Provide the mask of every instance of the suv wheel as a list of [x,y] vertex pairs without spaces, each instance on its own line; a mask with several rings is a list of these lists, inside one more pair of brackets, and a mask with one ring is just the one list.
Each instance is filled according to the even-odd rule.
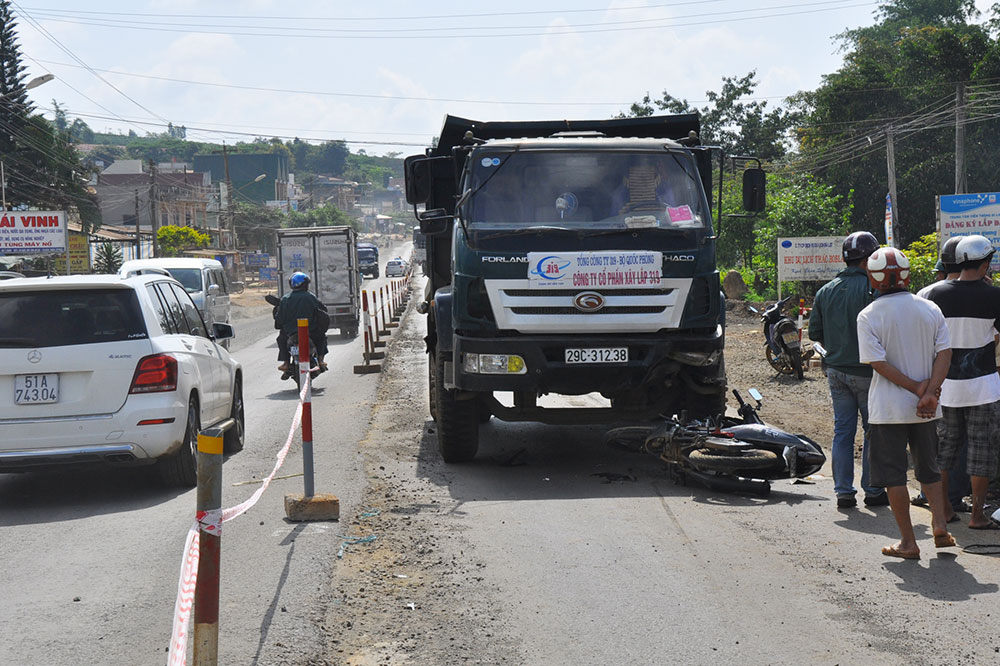
[[224,453],[229,454],[236,453],[242,451],[244,447],[245,433],[245,412],[242,388],[242,380],[239,376],[235,379],[232,402],[231,417],[235,422],[233,426],[224,433],[223,449]]
[[189,401],[188,409],[187,424],[182,445],[178,450],[160,460],[158,464],[158,470],[162,481],[168,486],[193,487],[197,485],[197,440],[200,429],[200,419],[196,399],[192,396]]

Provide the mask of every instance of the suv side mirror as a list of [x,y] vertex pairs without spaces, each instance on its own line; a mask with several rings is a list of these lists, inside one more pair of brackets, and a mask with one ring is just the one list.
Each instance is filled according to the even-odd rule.
[[766,197],[765,193],[766,185],[766,175],[762,168],[750,168],[743,171],[743,208],[748,211],[753,212],[761,212],[765,209],[766,203]]

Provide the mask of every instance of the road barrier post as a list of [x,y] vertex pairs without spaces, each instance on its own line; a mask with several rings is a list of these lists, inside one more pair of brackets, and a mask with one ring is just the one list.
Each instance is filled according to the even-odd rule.
[[[383,323],[386,329],[395,328],[399,326],[395,317],[390,321],[383,318]],[[385,292],[387,288],[383,286],[382,289],[382,301],[384,305],[386,298]],[[389,331],[386,331],[386,334],[389,334]]]
[[234,421],[230,419],[217,426],[199,433],[197,439],[197,511],[196,516],[199,532],[198,582],[195,588],[194,601],[194,666],[215,666],[218,662],[218,639],[222,505],[222,472],[224,432],[234,425]]
[[316,494],[314,486],[314,471],[311,384],[311,361],[310,356],[309,319],[298,319],[299,366],[300,375],[301,425],[303,459],[304,493],[300,495],[289,494],[285,496],[284,502],[287,519],[294,521],[325,520],[339,520],[339,500],[336,496],[326,493]]
[[379,291],[374,289],[372,296],[372,309],[374,321],[374,338],[372,344],[373,349],[381,348],[386,346],[386,342],[381,340],[381,336],[388,333],[385,331],[380,329],[379,320],[379,311],[377,299]]
[[354,366],[353,370],[355,374],[366,374],[377,373],[381,371],[381,366],[378,364],[371,364],[370,362],[373,358],[371,349],[371,319],[368,302],[368,291],[362,291],[364,337],[364,364]]

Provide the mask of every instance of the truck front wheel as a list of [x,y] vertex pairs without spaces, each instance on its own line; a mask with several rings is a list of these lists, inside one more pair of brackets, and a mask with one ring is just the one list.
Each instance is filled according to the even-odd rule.
[[436,413],[438,445],[441,457],[447,463],[467,462],[474,458],[478,450],[479,424],[479,400],[473,399],[459,400],[457,391],[444,388],[444,355],[440,353],[434,355],[434,405]]

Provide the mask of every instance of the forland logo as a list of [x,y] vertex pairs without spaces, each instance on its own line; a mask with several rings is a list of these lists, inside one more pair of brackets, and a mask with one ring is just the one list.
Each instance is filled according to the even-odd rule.
[[570,261],[556,255],[551,255],[542,258],[537,263],[535,269],[530,271],[530,275],[536,275],[546,280],[559,280],[565,276],[565,269],[571,265]]
[[488,255],[480,257],[483,263],[528,263],[528,258],[525,256],[507,256]]

